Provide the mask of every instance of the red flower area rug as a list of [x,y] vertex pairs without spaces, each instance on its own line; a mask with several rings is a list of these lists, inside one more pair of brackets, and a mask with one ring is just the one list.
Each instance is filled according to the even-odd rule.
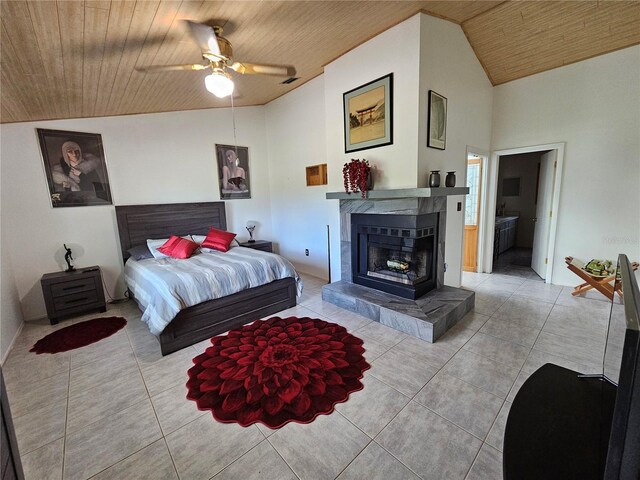
[[60,329],[44,337],[36,342],[30,351],[38,354],[47,353],[55,353],[62,352],[86,346],[99,341],[110,336],[123,328],[127,323],[126,319],[119,317],[102,317],[71,325]]
[[345,327],[318,319],[289,317],[285,319],[274,317],[264,321],[260,320],[211,339],[212,346],[192,360],[195,365],[188,371],[187,398],[195,401],[200,410],[211,410],[215,419],[224,423],[238,423],[243,427],[259,422],[273,429],[278,428],[289,422],[309,423],[319,415],[331,413],[337,403],[346,401],[350,393],[363,389],[361,379],[364,371],[370,367],[363,357],[363,341],[347,332]]

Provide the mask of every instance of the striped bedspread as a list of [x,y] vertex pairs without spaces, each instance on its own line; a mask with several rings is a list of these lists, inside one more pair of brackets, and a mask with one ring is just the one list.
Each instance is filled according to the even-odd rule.
[[302,291],[302,282],[292,264],[281,256],[266,252],[242,247],[234,247],[226,253],[208,250],[197,254],[188,259],[159,258],[136,261],[130,258],[125,265],[125,281],[140,305],[144,310],[142,318],[154,335],[159,335],[180,310],[206,301],[226,296],[250,288],[266,284],[279,279],[293,277],[296,281],[298,297]]

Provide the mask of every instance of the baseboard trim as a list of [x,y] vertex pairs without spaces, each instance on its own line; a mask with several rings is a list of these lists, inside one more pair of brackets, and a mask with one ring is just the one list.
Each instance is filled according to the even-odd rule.
[[22,321],[8,348],[6,353],[5,354],[0,360],[0,367],[2,367],[5,363],[17,339],[21,333],[26,322]]

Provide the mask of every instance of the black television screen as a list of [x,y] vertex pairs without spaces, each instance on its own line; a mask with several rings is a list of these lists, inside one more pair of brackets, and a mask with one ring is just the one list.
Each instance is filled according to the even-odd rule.
[[[640,479],[640,318],[640,293],[636,276],[626,256],[620,254],[619,259],[610,319],[604,363],[604,373],[606,379],[617,385],[617,390],[604,476],[606,480]],[[616,299],[623,298],[622,304]],[[618,290],[623,295],[618,295]]]
[[611,304],[605,351],[603,361],[603,373],[606,379],[617,386],[619,381],[619,375],[622,358],[623,348],[627,326],[623,298],[620,294],[623,290],[621,270],[622,268],[620,258],[616,270],[616,277],[614,285],[614,295]]

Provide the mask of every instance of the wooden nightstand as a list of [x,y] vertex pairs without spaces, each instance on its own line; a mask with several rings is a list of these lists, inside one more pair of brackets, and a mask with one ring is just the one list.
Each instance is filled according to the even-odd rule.
[[251,243],[247,242],[239,242],[240,246],[268,252],[272,252],[272,242],[268,241],[261,240],[257,240]]
[[75,270],[71,272],[60,272],[48,273],[42,276],[41,282],[48,318],[52,324],[57,324],[59,319],[93,310],[107,311],[102,283],[101,271],[98,265]]

